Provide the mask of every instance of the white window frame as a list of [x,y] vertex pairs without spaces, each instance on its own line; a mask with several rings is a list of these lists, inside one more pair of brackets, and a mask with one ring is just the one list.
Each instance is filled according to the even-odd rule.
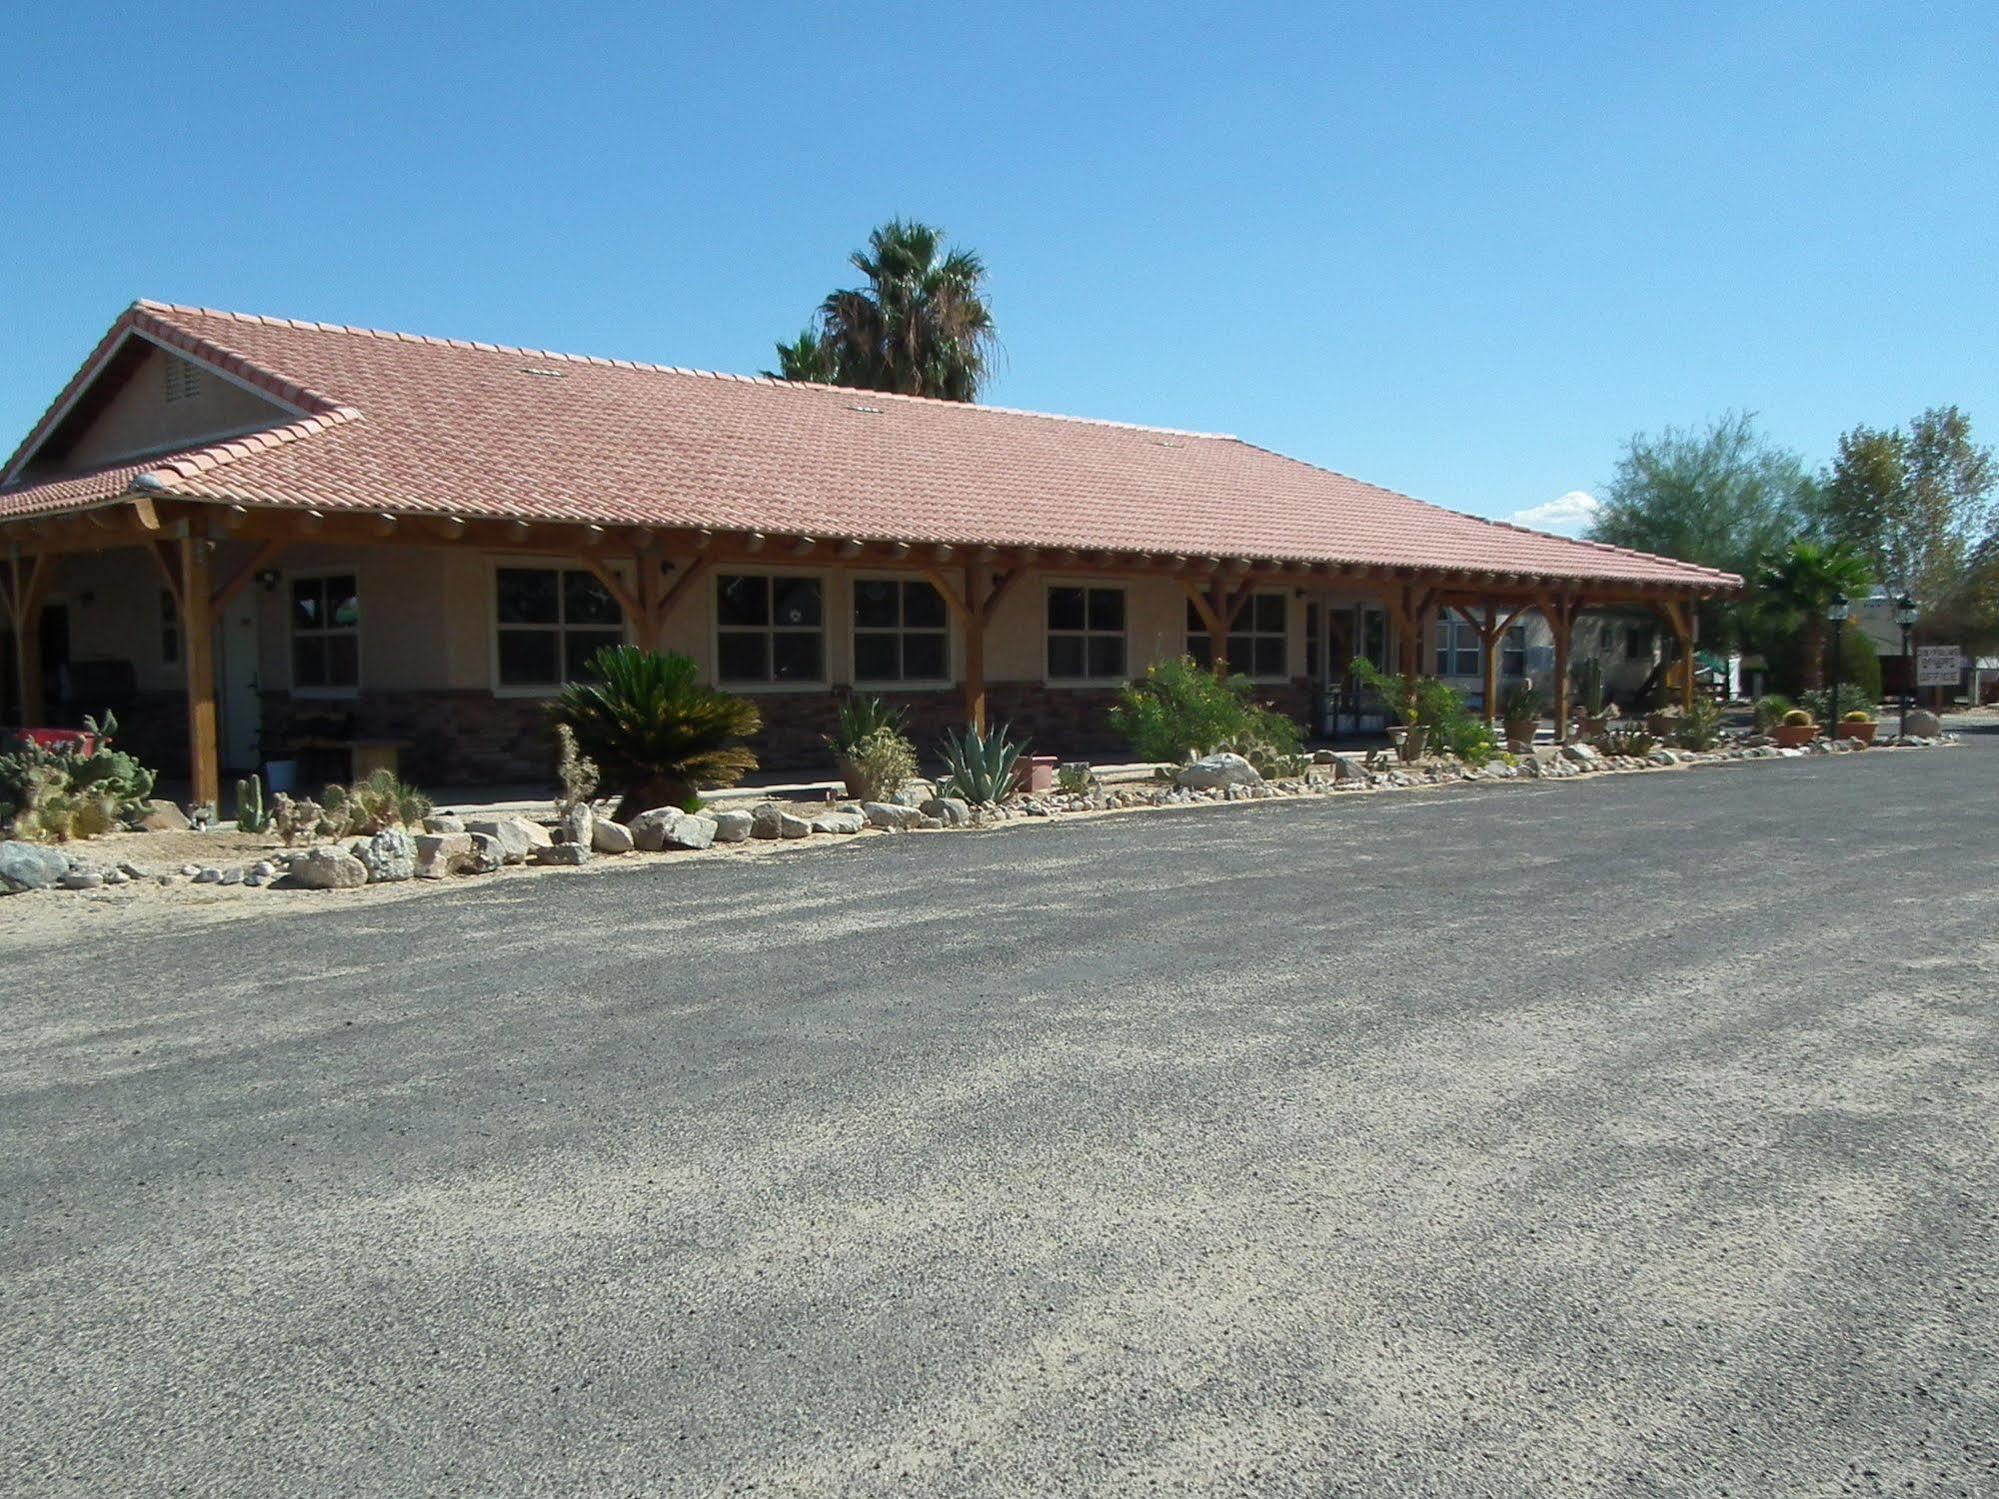
[[[1044,686],[1056,687],[1100,688],[1108,685],[1119,685],[1132,679],[1132,589],[1127,582],[1106,582],[1100,578],[1068,579],[1044,579],[1041,617],[1041,663]],[[1089,639],[1109,636],[1112,632],[1087,628],[1088,608],[1087,593],[1092,590],[1116,591],[1123,595],[1123,624],[1118,634],[1124,645],[1124,670],[1116,676],[1055,676],[1050,669],[1049,644],[1056,635],[1083,639],[1086,667],[1088,662]],[[1085,591],[1085,628],[1081,630],[1054,630],[1048,624],[1050,600],[1053,590],[1078,588]]]
[[[1291,681],[1290,627],[1290,597],[1283,588],[1256,589],[1244,602],[1242,613],[1237,615],[1238,622],[1253,616],[1254,604],[1258,598],[1278,598],[1283,610],[1281,626],[1275,631],[1233,627],[1225,633],[1225,639],[1239,636],[1249,638],[1253,658],[1255,640],[1278,639],[1283,645],[1283,671],[1274,675],[1238,671],[1231,662],[1230,675],[1244,675],[1254,682],[1270,684]],[[1196,641],[1207,642],[1209,638],[1205,625],[1198,625],[1198,611],[1192,601],[1187,600],[1187,614],[1195,617],[1187,619],[1185,653],[1196,660],[1193,647]]]
[[[831,687],[834,594],[831,574],[825,570],[804,567],[716,565],[709,578],[707,612],[712,684],[719,689],[742,695],[762,695],[827,691]],[[813,681],[785,681],[724,679],[721,670],[721,640],[724,630],[719,618],[721,581],[725,576],[762,577],[769,580],[801,578],[816,579],[820,586],[821,620],[817,630],[821,637],[821,674]],[[812,633],[809,628],[780,626],[773,623],[762,628],[769,633]],[[732,631],[745,632],[744,627],[730,627]]]
[[1438,669],[1433,673],[1440,679],[1463,680],[1481,679],[1483,675],[1482,646],[1476,626],[1452,613],[1439,620],[1438,636],[1432,652],[1432,667],[1440,666],[1447,652],[1454,668],[1458,665],[1463,654],[1470,651],[1474,663],[1471,672]]
[[[873,690],[921,692],[947,689],[957,685],[959,665],[954,615],[948,600],[933,581],[919,574],[884,572],[859,572],[849,575],[845,604],[849,624],[849,675],[854,686]],[[920,584],[937,593],[944,612],[944,623],[936,629],[917,627],[915,634],[943,634],[946,673],[940,678],[875,678],[861,676],[859,669],[859,640],[862,635],[911,634],[907,625],[899,625],[894,629],[861,626],[858,622],[858,585],[865,582],[891,582],[899,585]]]
[[[364,631],[366,612],[361,568],[350,562],[286,571],[282,580],[285,621],[285,666],[290,695],[295,699],[350,700],[358,697],[367,678]],[[356,681],[351,685],[300,685],[297,680],[295,642],[299,632],[294,615],[293,584],[303,581],[321,581],[338,577],[352,577],[359,614],[354,627],[334,630],[324,628],[306,633],[322,636],[350,634],[354,637],[356,654]],[[182,652],[187,649],[183,631]]]
[[[503,570],[578,572],[596,575],[586,565],[561,557],[530,557],[496,556],[489,558],[487,598],[485,604],[489,653],[489,681],[495,698],[528,699],[558,697],[564,684],[511,684],[502,682],[500,663],[500,637],[504,631],[524,632],[536,629],[557,636],[557,665],[567,658],[562,638],[571,628],[566,621],[548,625],[511,624],[503,626],[499,620],[499,573]],[[631,644],[632,623],[620,603],[620,642]],[[578,630],[607,631],[607,626],[579,625]],[[557,596],[560,613],[561,583],[558,577]]]

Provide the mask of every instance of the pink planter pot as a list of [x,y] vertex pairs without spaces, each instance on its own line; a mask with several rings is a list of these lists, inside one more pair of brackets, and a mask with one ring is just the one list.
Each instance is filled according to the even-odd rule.
[[1016,785],[1018,790],[1027,794],[1035,794],[1047,792],[1053,789],[1059,759],[1054,756],[1021,757],[1016,766]]
[[1776,744],[1782,748],[1801,748],[1817,737],[1819,730],[1817,724],[1790,725],[1778,724],[1772,731]]

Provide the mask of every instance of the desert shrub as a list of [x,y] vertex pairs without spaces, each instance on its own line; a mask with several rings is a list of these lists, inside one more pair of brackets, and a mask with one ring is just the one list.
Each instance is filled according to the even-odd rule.
[[49,747],[27,742],[0,756],[0,829],[27,840],[64,841],[95,836],[143,814],[157,778],[134,757],[113,747],[117,726],[115,715],[107,713],[101,721],[86,717],[83,731],[95,741],[88,755],[71,746]]
[[558,818],[594,800],[602,776],[594,760],[582,753],[573,730],[567,723],[556,723],[554,732],[557,743],[557,776],[561,792],[555,805]]
[[744,741],[760,731],[763,719],[753,702],[702,686],[697,665],[686,656],[624,645],[600,649],[587,665],[587,679],[566,684],[551,711],[555,721],[574,731],[580,750],[592,758],[619,802],[614,814],[621,821],[654,807],[696,804],[701,789],[733,785],[758,764],[755,753]]
[[1766,733],[1783,720],[1785,715],[1795,706],[1791,698],[1783,694],[1771,692],[1758,699],[1754,708],[1754,725],[1757,732]]
[[1143,677],[1124,685],[1109,715],[1111,725],[1143,760],[1175,762],[1211,752],[1226,741],[1249,740],[1266,744],[1279,754],[1296,753],[1303,734],[1293,719],[1252,701],[1253,684],[1244,676],[1219,676],[1184,656],[1152,665]]
[[1701,752],[1714,748],[1721,740],[1722,708],[1711,699],[1703,697],[1697,700],[1692,709],[1681,716],[1675,737],[1680,747]]
[[853,748],[886,730],[907,737],[908,709],[888,707],[877,697],[852,697],[841,703],[837,711],[835,731],[824,740],[837,758],[845,758]]
[[1026,745],[1012,742],[1006,724],[986,734],[974,726],[969,726],[959,735],[946,734],[939,751],[948,769],[939,793],[977,804],[1005,802],[1015,794],[1017,765]]
[[916,774],[917,764],[914,748],[902,733],[892,727],[882,726],[847,745],[841,754],[841,766],[851,794],[865,801],[880,801],[891,797]]

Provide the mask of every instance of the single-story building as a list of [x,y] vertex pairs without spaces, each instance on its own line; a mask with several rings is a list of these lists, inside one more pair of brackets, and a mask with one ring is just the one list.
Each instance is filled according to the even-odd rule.
[[604,643],[629,640],[690,655],[713,682],[761,701],[766,764],[815,764],[839,697],[860,690],[908,704],[921,743],[952,723],[1005,719],[1051,754],[1100,748],[1115,687],[1155,661],[1184,652],[1225,660],[1301,720],[1344,691],[1353,657],[1471,680],[1490,703],[1510,667],[1510,630],[1536,615],[1552,630],[1554,687],[1566,699],[1568,647],[1578,615],[1597,608],[1647,608],[1690,659],[1695,601],[1740,587],[1732,574],[1458,514],[1228,437],[142,302],[122,314],[0,472],[0,598],[13,666],[2,720],[31,723],[118,707],[128,744],[191,775],[197,799],[214,800],[221,773],[352,741],[395,744],[412,779],[459,784],[547,776],[546,700]]

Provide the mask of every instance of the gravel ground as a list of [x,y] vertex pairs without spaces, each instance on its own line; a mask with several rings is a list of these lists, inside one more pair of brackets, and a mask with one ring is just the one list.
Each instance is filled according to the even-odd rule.
[[422,900],[286,909],[201,927],[161,920],[0,951],[0,1487],[16,1493],[532,1493],[1983,1494],[1999,1492],[1999,1073],[1994,738],[1964,747],[1548,785],[1195,810],[958,836],[866,840],[820,858],[657,864],[614,877],[472,885]]

